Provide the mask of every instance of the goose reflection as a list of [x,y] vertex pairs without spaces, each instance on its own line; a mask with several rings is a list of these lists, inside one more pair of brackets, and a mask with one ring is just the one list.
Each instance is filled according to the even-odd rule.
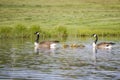
[[96,65],[97,55],[97,49],[95,48],[93,48],[93,57],[94,65]]

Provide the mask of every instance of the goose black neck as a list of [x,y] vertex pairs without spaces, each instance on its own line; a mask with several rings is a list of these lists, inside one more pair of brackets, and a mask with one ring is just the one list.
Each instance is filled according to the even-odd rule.
[[98,40],[98,36],[96,34],[96,38],[94,42],[96,43],[94,44],[96,44]]
[[39,43],[39,34],[37,34],[37,38],[36,38],[35,42]]

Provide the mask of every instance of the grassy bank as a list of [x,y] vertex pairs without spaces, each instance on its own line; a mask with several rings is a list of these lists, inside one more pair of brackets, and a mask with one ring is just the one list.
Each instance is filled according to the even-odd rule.
[[100,36],[120,36],[120,29],[117,29],[120,27],[116,28],[94,28],[96,27],[84,28],[85,27],[81,28],[77,28],[75,29],[72,27],[56,26],[51,28],[50,26],[50,28],[42,27],[38,25],[33,25],[29,27],[21,24],[17,24],[19,25],[16,25],[12,27],[8,26],[0,27],[0,38],[33,38],[35,37],[34,33],[37,31],[39,31],[41,36],[41,37],[45,38],[52,37],[60,37],[58,38],[62,37],[60,38],[71,36],[77,37],[81,37],[82,35],[82,37],[89,36],[95,33],[99,35]]
[[44,38],[45,37],[67,37],[68,35],[66,27],[59,26],[51,28],[42,28],[38,25],[33,25],[29,27],[26,26],[21,24],[19,24],[13,27],[8,26],[10,27],[7,26],[5,27],[6,26],[0,27],[0,38],[32,38],[36,35],[33,34],[37,31],[40,32],[40,36]]
[[0,0],[0,38],[8,37],[12,37],[14,34],[14,37],[33,37],[33,34],[36,30],[41,32],[41,35],[44,37],[69,36],[86,36],[96,33],[103,36],[120,36],[120,4],[120,0],[19,0],[21,1],[15,0]]

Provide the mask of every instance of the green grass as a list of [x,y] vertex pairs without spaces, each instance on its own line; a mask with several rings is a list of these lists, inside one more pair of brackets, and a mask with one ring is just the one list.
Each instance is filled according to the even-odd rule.
[[44,28],[42,28],[38,25],[33,25],[29,27],[26,26],[21,24],[17,24],[19,25],[16,25],[12,27],[6,27],[8,26],[4,27],[6,26],[0,27],[0,38],[31,38],[35,37],[34,33],[37,31],[40,32],[40,36],[44,38],[49,37],[67,37],[68,35],[66,27],[59,26],[51,28],[47,29],[49,28],[44,29],[46,28],[42,29]]
[[1,38],[8,37],[12,37],[13,35],[16,37],[33,37],[33,33],[36,31],[40,31],[43,37],[54,37],[59,36],[57,37],[72,36],[84,36],[96,33],[100,35],[107,36],[120,36],[120,0],[18,0],[0,0],[0,36]]

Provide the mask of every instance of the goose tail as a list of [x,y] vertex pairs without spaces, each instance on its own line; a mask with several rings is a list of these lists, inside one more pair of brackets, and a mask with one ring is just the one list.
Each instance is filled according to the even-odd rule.
[[61,41],[54,40],[56,41],[52,41],[55,43],[59,43]]
[[115,45],[115,43],[111,42],[108,44]]

